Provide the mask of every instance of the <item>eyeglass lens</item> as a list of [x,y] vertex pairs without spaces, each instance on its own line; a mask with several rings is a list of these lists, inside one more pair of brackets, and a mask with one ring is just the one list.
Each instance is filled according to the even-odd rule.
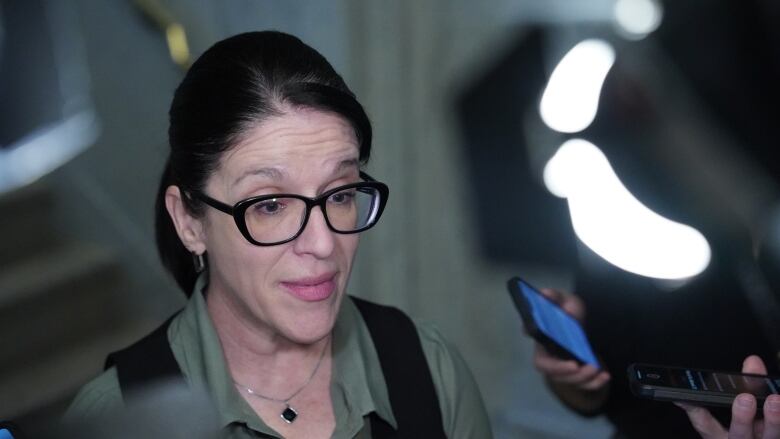
[[[245,213],[245,221],[248,230],[253,239],[261,243],[272,243],[286,240],[298,234],[304,224],[306,213],[306,202],[301,199],[288,197],[280,197],[257,202],[248,207]],[[332,228],[339,232],[353,232],[370,225],[376,220],[376,212],[380,195],[379,191],[370,187],[350,188],[331,194],[323,204],[325,215]]]

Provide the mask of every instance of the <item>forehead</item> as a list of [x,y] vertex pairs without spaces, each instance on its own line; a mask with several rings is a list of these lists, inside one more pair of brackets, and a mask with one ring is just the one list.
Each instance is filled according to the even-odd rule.
[[282,173],[311,172],[318,169],[325,169],[340,165],[343,161],[356,161],[359,154],[359,146],[353,127],[345,118],[337,114],[309,109],[288,109],[284,114],[270,118],[247,131],[238,144],[225,153],[220,162],[220,170],[229,179],[237,179],[258,170],[273,169]]

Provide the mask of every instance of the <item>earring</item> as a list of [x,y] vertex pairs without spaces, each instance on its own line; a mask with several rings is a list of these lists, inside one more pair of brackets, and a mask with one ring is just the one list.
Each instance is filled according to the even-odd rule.
[[197,254],[193,252],[192,254],[195,272],[199,274],[205,270],[205,262],[203,254]]

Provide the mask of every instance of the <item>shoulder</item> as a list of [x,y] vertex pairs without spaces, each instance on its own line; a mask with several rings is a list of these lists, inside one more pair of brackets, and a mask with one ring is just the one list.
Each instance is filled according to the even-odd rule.
[[430,369],[440,402],[445,430],[450,438],[488,438],[492,437],[489,420],[479,388],[467,364],[456,347],[444,337],[435,325],[413,319],[418,332],[423,350]]
[[460,354],[456,346],[447,340],[433,323],[412,319],[417,330],[424,353],[434,376],[438,374],[440,380],[453,384],[462,379],[470,379],[471,373],[465,361]]
[[469,384],[473,382],[473,377],[468,366],[455,345],[448,341],[434,324],[413,319],[418,332],[423,350],[435,381],[439,381],[436,386],[441,385],[442,389],[448,393],[457,389],[463,383]]
[[79,421],[96,417],[104,414],[123,406],[123,400],[115,367],[111,367],[100,375],[83,386],[79,391],[65,413],[65,421]]
[[456,381],[461,378],[467,378],[471,376],[467,366],[455,347],[444,338],[439,330],[434,325],[411,317],[406,313],[395,307],[380,304],[353,297],[352,301],[360,311],[349,314],[360,315],[360,320],[363,320],[373,333],[372,338],[379,336],[381,339],[405,337],[416,333],[419,339],[426,360],[434,378],[438,377],[447,381]]
[[[455,346],[447,340],[433,324],[409,317],[414,331],[417,335],[432,378],[439,402],[445,431],[448,437],[455,439],[476,438],[492,438],[489,422],[481,395],[469,368]],[[385,321],[381,326],[383,332],[395,338],[407,333],[398,327],[409,316],[396,308],[368,303],[369,312],[360,312],[366,317]],[[359,308],[366,309],[365,303],[356,302]]]

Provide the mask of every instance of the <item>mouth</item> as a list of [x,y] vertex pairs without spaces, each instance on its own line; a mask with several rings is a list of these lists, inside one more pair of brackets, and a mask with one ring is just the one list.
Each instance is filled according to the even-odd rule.
[[280,282],[280,285],[297,298],[304,301],[311,302],[321,301],[330,297],[336,291],[336,273],[333,272],[325,274]]

